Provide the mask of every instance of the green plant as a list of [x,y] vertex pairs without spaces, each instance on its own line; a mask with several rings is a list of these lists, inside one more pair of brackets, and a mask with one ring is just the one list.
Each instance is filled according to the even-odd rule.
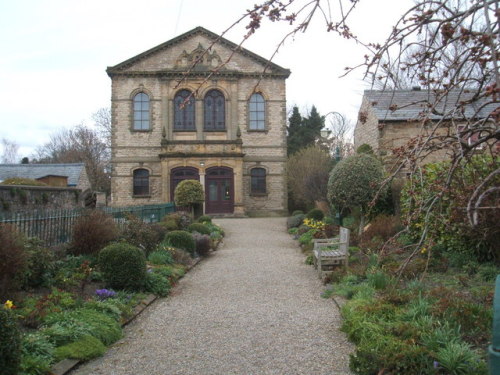
[[153,251],[161,240],[165,233],[158,231],[150,224],[145,222],[134,215],[127,215],[127,223],[123,232],[123,238],[126,242],[135,246],[143,250],[146,255]]
[[382,290],[386,288],[389,285],[390,281],[390,277],[385,273],[381,271],[376,271],[367,275],[367,279],[369,284],[370,285],[377,290]]
[[178,230],[179,228],[178,224],[176,220],[172,218],[169,218],[165,219],[159,224],[165,227],[167,231]]
[[176,205],[183,207],[192,207],[196,204],[204,203],[204,194],[203,187],[199,181],[195,180],[184,180],[179,183],[175,189],[174,196],[174,200]]
[[96,254],[108,244],[118,237],[118,229],[112,217],[100,210],[96,209],[86,211],[82,216],[78,218],[73,227],[72,241],[70,247],[72,253],[77,255],[88,254]]
[[101,341],[96,338],[92,336],[84,336],[76,341],[56,348],[55,353],[55,359],[60,360],[67,358],[85,360],[87,360],[98,357],[104,354],[106,350],[105,345]]
[[35,238],[31,238],[26,240],[24,249],[26,254],[26,269],[23,275],[23,287],[37,287],[42,285],[46,286],[50,286],[55,268],[53,251],[43,246],[41,241]]
[[314,239],[314,235],[319,231],[316,229],[310,229],[310,230],[303,234],[299,237],[299,243],[302,245],[306,245],[311,244],[313,239]]
[[314,259],[314,258],[312,254],[310,254],[306,257],[305,264],[309,265],[313,265]]
[[163,265],[175,263],[174,262],[171,251],[165,250],[158,250],[149,254],[148,259],[149,262],[156,265]]
[[298,228],[290,228],[289,230],[288,228],[288,233],[294,235],[298,233]]
[[356,149],[356,153],[359,154],[368,154],[373,155],[374,153],[373,149],[370,145],[366,144],[362,144]]
[[98,262],[107,285],[113,288],[135,290],[141,289],[144,283],[146,275],[146,260],[143,252],[135,246],[125,243],[115,243],[108,246],[101,250]]
[[500,273],[500,269],[494,265],[492,264],[486,264],[479,267],[478,273],[482,280],[488,282],[494,281],[496,278]]
[[188,231],[191,232],[197,232],[201,234],[210,235],[211,232],[210,229],[207,225],[199,223],[191,223],[187,228]]
[[167,296],[170,290],[171,286],[168,278],[163,275],[159,273],[153,272],[148,272],[145,285],[145,290],[156,295],[163,297]]
[[50,342],[46,335],[39,332],[25,334],[22,339],[22,355],[20,369],[21,367],[21,374],[31,374],[42,375],[47,374],[54,359],[54,352],[55,348],[54,344]]
[[21,356],[21,340],[20,331],[14,315],[10,309],[1,305],[0,308],[0,369],[2,369],[2,374],[9,375],[16,375],[20,366]]
[[301,210],[296,210],[290,215],[293,216],[302,215],[305,213]]
[[174,247],[182,249],[188,252],[189,254],[194,255],[196,249],[196,245],[195,241],[193,237],[190,233],[186,231],[179,230],[177,231],[172,231],[166,234],[165,240],[167,241]]
[[446,343],[444,347],[438,350],[436,354],[436,360],[438,367],[443,369],[448,373],[455,375],[476,375],[487,374],[484,368],[480,369],[480,357],[473,351],[472,351],[469,345],[463,342],[450,341]]
[[22,282],[22,278],[27,266],[27,256],[24,247],[24,237],[15,226],[10,224],[0,223],[0,301],[7,299],[16,291]]
[[202,224],[208,223],[212,223],[212,218],[210,216],[206,215],[203,215],[199,217],[197,221],[200,223],[204,223]]
[[322,221],[324,217],[324,213],[322,210],[315,208],[313,209],[312,209],[306,214],[306,218],[318,221]]
[[298,227],[302,224],[305,217],[305,215],[303,214],[299,214],[291,217],[287,218],[287,228],[294,228]]

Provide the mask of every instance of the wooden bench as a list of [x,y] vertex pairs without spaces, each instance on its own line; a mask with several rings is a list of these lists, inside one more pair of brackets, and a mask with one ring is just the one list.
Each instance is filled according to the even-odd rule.
[[338,266],[342,266],[347,267],[348,263],[348,258],[349,240],[350,232],[348,228],[340,227],[339,237],[324,239],[317,239],[313,240],[314,247],[313,248],[313,260],[315,268],[317,268],[319,277],[322,278],[324,273],[333,271]]

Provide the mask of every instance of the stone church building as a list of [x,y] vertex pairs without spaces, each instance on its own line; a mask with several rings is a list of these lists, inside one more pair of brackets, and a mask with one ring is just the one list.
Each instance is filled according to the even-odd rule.
[[209,214],[248,215],[284,215],[287,210],[287,193],[285,167],[286,157],[286,107],[285,80],[290,75],[289,71],[201,27],[190,31],[112,67],[108,67],[107,72],[112,81],[112,160],[111,205],[116,206],[153,204],[173,201],[174,188],[184,179],[198,179],[205,188],[205,212]]

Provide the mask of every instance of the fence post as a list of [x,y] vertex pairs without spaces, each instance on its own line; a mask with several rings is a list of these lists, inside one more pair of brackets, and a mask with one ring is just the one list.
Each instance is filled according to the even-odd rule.
[[495,290],[493,305],[493,324],[492,343],[489,347],[489,359],[490,375],[495,375],[500,373],[500,275],[496,277]]

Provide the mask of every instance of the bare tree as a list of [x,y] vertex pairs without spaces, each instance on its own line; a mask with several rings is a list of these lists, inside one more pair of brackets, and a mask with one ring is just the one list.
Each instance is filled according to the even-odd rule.
[[2,147],[3,149],[1,159],[1,163],[5,164],[9,164],[18,163],[19,156],[18,155],[19,146],[16,142],[8,140],[7,138],[2,138]]
[[326,125],[326,134],[320,139],[319,144],[329,150],[330,154],[337,160],[342,159],[354,153],[354,148],[352,134],[354,128],[353,123],[346,118],[346,116],[338,112],[330,112],[325,115]]
[[111,109],[108,107],[103,107],[94,112],[91,117],[95,124],[98,130],[99,135],[109,149],[111,146],[112,122],[111,121]]
[[85,163],[86,169],[91,185],[94,190],[109,192],[110,186],[109,172],[106,168],[109,162],[109,152],[106,145],[101,139],[96,131],[81,124],[71,129],[64,129],[51,135],[49,142],[37,148],[33,160],[34,163]]

